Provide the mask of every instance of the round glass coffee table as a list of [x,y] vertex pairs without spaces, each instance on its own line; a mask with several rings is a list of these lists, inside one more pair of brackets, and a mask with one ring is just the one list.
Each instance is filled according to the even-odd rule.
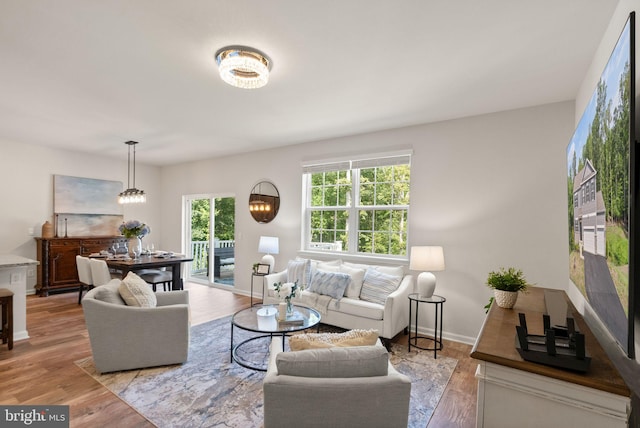
[[[261,371],[267,371],[267,366],[258,366],[251,362],[247,361],[238,354],[241,349],[254,341],[266,338],[271,339],[274,335],[283,337],[283,350],[284,352],[285,338],[288,334],[309,329],[313,327],[317,327],[318,331],[321,318],[320,313],[314,309],[302,306],[293,305],[293,316],[283,321],[279,321],[277,317],[278,309],[278,305],[257,305],[239,311],[234,314],[231,321],[230,349],[231,357],[231,361],[250,369]],[[234,328],[236,327],[243,330],[260,334],[241,341],[234,345]]]

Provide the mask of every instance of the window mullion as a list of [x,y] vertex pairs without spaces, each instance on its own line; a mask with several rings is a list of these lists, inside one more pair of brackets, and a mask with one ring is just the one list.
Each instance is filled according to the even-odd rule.
[[351,253],[357,253],[358,251],[359,216],[360,202],[360,178],[359,169],[351,169],[351,194],[352,202],[349,208],[348,235],[349,248]]

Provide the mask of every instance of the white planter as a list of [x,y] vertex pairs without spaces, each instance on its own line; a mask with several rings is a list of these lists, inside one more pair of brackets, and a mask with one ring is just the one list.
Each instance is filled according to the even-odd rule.
[[515,305],[518,296],[518,292],[498,290],[495,288],[494,293],[495,300],[498,306],[503,308],[510,309]]

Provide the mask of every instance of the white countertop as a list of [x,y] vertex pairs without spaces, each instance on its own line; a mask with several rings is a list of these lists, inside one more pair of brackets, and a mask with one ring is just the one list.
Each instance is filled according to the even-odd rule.
[[0,255],[0,268],[17,267],[21,266],[38,265],[39,263],[38,261],[19,256],[11,255]]

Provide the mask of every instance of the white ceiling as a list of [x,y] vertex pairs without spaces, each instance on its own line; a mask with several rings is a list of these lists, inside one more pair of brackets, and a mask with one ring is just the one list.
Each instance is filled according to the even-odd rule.
[[[618,2],[597,0],[331,0],[313,1],[291,0],[107,0],[0,0],[0,140],[37,144],[126,159],[125,140],[139,140],[137,162],[162,165],[486,113],[573,99]],[[220,81],[213,56],[216,50],[227,45],[248,45],[269,54],[274,65],[268,86],[257,90],[236,89]]]

